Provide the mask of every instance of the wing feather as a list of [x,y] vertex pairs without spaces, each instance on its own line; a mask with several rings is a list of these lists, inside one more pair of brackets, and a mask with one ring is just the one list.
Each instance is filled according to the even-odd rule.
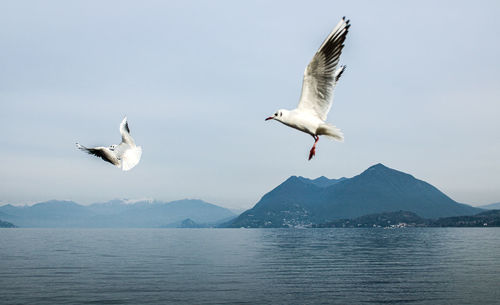
[[324,121],[331,107],[333,99],[333,90],[335,85],[345,68],[345,66],[337,68],[348,30],[350,26],[349,21],[344,17],[331,32],[322,44],[306,68],[304,74],[302,91],[298,107],[301,111],[309,111]]

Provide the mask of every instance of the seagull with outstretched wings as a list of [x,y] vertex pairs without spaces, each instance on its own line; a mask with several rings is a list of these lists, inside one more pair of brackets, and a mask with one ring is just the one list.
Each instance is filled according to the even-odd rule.
[[134,167],[139,163],[142,153],[142,149],[140,146],[136,146],[134,139],[130,136],[130,131],[126,116],[120,124],[120,131],[122,138],[122,142],[118,145],[113,145],[106,147],[101,146],[89,148],[76,143],[77,148],[90,154],[101,158],[105,161],[110,163],[120,168],[124,171],[128,171]]

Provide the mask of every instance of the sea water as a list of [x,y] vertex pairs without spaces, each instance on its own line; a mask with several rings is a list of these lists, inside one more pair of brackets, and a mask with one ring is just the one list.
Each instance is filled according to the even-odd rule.
[[372,229],[0,229],[0,304],[364,304],[500,304],[500,228],[406,228],[387,230],[376,228]]

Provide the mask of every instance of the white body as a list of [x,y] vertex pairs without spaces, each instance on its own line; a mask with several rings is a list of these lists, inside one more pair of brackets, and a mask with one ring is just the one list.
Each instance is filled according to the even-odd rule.
[[332,125],[326,123],[317,116],[306,111],[302,111],[299,109],[295,109],[290,111],[282,109],[278,111],[282,113],[282,116],[274,119],[288,126],[309,134],[314,137],[315,136],[324,135],[331,138],[335,139],[339,141],[343,141],[343,134],[339,129]]

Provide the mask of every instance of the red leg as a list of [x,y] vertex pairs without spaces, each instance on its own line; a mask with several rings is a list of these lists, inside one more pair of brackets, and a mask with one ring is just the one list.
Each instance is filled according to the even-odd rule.
[[315,147],[317,143],[319,140],[319,136],[314,135],[313,137],[315,140],[314,144],[310,151],[309,158],[308,160],[311,160],[314,155],[315,157]]

